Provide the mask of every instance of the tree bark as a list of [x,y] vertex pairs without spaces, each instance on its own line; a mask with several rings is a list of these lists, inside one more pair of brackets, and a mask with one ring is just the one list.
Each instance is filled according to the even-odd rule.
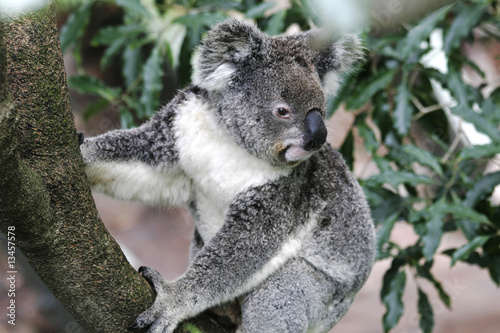
[[17,248],[21,250],[42,280],[79,323],[90,332],[124,332],[138,314],[150,305],[154,298],[154,292],[129,264],[117,244],[107,231],[100,220],[84,173],[68,96],[62,55],[52,6],[35,13],[30,13],[20,18],[3,16],[0,34],[2,39],[0,67],[1,71],[0,142],[0,218],[1,230],[6,235],[13,230]]
[[[29,13],[18,18],[10,17],[8,12],[0,13],[1,22],[0,27],[0,230],[6,235],[15,235],[16,251],[21,251],[42,280],[79,324],[89,332],[127,332],[127,327],[132,324],[137,315],[151,305],[154,299],[154,292],[141,276],[131,267],[117,244],[105,228],[98,215],[85,174],[70,106],[58,33],[55,22],[54,7],[50,6],[37,12]],[[191,323],[207,332],[231,332],[219,326],[205,315]],[[183,325],[190,332],[189,326]]]

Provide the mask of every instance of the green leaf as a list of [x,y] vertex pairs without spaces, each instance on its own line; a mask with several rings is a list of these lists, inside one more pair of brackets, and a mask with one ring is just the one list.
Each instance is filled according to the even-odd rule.
[[500,86],[492,92],[488,98],[484,100],[481,106],[483,116],[490,121],[493,125],[498,127],[500,124],[500,112],[497,111],[500,109]]
[[392,101],[389,102],[387,95],[384,91],[382,93],[375,95],[371,101],[373,109],[372,118],[374,123],[379,129],[382,143],[390,133],[394,131],[393,126],[393,121],[392,116],[390,111],[392,107]]
[[393,188],[397,188],[398,184],[406,183],[411,185],[426,184],[434,184],[435,182],[433,179],[426,176],[403,171],[387,171],[380,174],[372,176],[363,183],[367,186],[371,186],[373,187],[382,185],[386,183],[390,184]]
[[463,81],[461,69],[462,64],[455,59],[451,58],[449,64],[449,72],[447,76],[447,80],[446,84],[452,93],[454,98],[457,100],[459,105],[463,107],[470,107],[471,102],[475,102],[473,88]]
[[456,205],[452,213],[453,216],[457,219],[462,219],[460,218],[467,219],[474,223],[484,224],[494,228],[495,226],[488,218],[488,217],[472,209],[462,205]]
[[431,333],[433,329],[434,325],[434,316],[432,307],[426,294],[418,287],[418,310],[420,315],[420,319],[419,324],[420,327],[424,333]]
[[444,174],[440,164],[438,158],[429,152],[414,145],[408,144],[403,146],[403,151],[407,154],[415,161],[424,166],[428,167],[434,171],[443,178]]
[[128,13],[133,15],[136,16],[144,17],[148,18],[152,16],[150,11],[142,4],[140,0],[115,0],[116,4],[121,7],[125,9]]
[[122,57],[122,74],[125,80],[126,88],[131,87],[135,83],[137,79],[140,74],[140,70],[143,64],[142,63],[141,49],[132,47],[129,45],[127,45],[124,50]]
[[465,219],[458,219],[454,221],[456,222],[455,223],[460,230],[462,231],[467,240],[471,240],[472,239],[478,234],[479,224],[475,224],[469,220]]
[[275,2],[264,2],[260,4],[249,9],[245,14],[247,18],[255,19],[263,17],[266,11],[275,6]]
[[175,18],[171,23],[181,24],[187,27],[188,29],[186,36],[188,40],[189,46],[190,49],[194,49],[200,42],[202,33],[206,27],[210,27],[228,18],[228,16],[224,13],[218,12],[210,12],[190,13],[186,15]]
[[178,24],[171,24],[165,29],[161,35],[161,41],[165,43],[168,47],[169,57],[169,61],[173,68],[177,68],[179,62],[179,58],[181,51],[183,42],[186,35],[187,30],[185,26]]
[[478,64],[470,59],[466,57],[462,57],[461,60],[463,61],[464,65],[470,67],[470,69],[474,71],[484,80],[486,80],[486,75],[482,69],[478,66]]
[[190,323],[185,323],[183,327],[185,331],[187,331],[191,333],[203,333],[203,331],[202,331],[194,325]]
[[71,14],[68,18],[64,25],[61,29],[60,36],[61,47],[63,52],[64,52],[80,38],[83,34],[86,28],[90,18],[92,6],[93,1],[85,1],[82,5],[77,7],[76,11]]
[[265,30],[266,34],[273,36],[274,35],[278,35],[283,32],[285,25],[286,13],[288,12],[285,10],[281,10],[270,17],[267,26]]
[[365,149],[371,154],[369,155],[373,155],[377,149],[378,149],[379,145],[376,138],[374,133],[371,128],[367,126],[365,122],[360,121],[357,126],[359,135],[360,135],[363,140],[363,142]]
[[94,36],[91,41],[91,45],[94,46],[110,45],[112,43],[116,40],[122,38],[124,35],[121,28],[124,26],[107,26],[109,27],[104,27],[98,30],[96,34]]
[[[200,8],[201,7],[207,7],[223,11],[231,9],[241,9],[242,4],[242,0],[229,1],[227,0],[198,0],[196,1],[191,1],[191,2],[196,4],[196,7]],[[248,7],[256,1],[252,1],[247,4]],[[182,1],[185,3],[188,1]]]
[[425,257],[428,261],[432,260],[434,254],[440,243],[441,238],[443,233],[444,217],[443,215],[433,215],[426,223],[426,230],[424,236],[422,237],[423,247],[422,251]]
[[497,256],[492,256],[490,261],[488,261],[488,268],[490,275],[491,278],[499,287],[500,283],[500,258],[497,254]]
[[360,108],[370,100],[374,95],[387,87],[392,81],[398,69],[394,69],[390,70],[382,71],[374,75],[369,79],[364,82],[357,87],[356,92],[353,97],[346,100],[346,108],[350,110],[354,110]]
[[145,114],[138,115],[141,117],[149,117],[156,112],[159,104],[159,98],[161,89],[163,88],[162,79],[164,71],[163,66],[165,58],[161,56],[160,45],[157,44],[151,53],[144,66],[143,73],[143,88],[140,100],[144,110]]
[[448,77],[447,75],[442,73],[438,70],[434,68],[425,67],[421,69],[422,72],[431,79],[433,79],[445,86],[447,86],[448,82]]
[[475,223],[485,224],[494,227],[493,223],[484,215],[467,206],[463,203],[459,201],[452,203],[446,203],[443,198],[437,203],[429,208],[428,207],[429,215],[431,217],[439,215],[443,216],[447,214],[451,215],[456,219],[467,219]]
[[[471,265],[476,265],[482,268],[487,268],[487,262],[483,256],[483,255],[478,253],[478,251],[473,251],[469,256],[469,257],[463,260],[462,261]],[[456,249],[449,249],[444,251],[441,253],[447,255],[451,258]],[[470,239],[472,239],[476,236],[474,236]]]
[[228,17],[226,14],[219,12],[200,12],[198,13],[189,13],[188,15],[180,16],[174,19],[171,23],[176,23],[181,24],[187,26],[195,26],[196,28],[200,28],[204,26],[212,26],[219,22],[224,20]]
[[83,94],[93,94],[98,95],[107,100],[110,101],[114,100],[120,93],[120,88],[112,88],[106,85],[106,84],[95,77],[87,75],[74,75],[69,78],[68,81],[69,86],[77,90]]
[[133,128],[135,125],[134,118],[130,110],[130,109],[127,108],[123,106],[122,105],[119,109],[120,117],[120,124],[121,128],[126,129]]
[[401,48],[400,52],[403,59],[410,57],[417,52],[420,48],[421,43],[428,38],[430,34],[434,29],[446,16],[446,15],[453,5],[445,6],[438,10],[434,12],[422,20],[421,20],[419,24],[412,28],[408,33],[406,37],[401,44]]
[[344,158],[347,165],[351,170],[353,166],[354,156],[354,139],[352,129],[348,132],[348,134],[339,150],[339,151],[342,155]]
[[91,105],[84,111],[83,116],[84,114],[84,119],[87,120],[92,116],[96,114],[104,108],[108,106],[110,103],[110,101],[104,98],[100,98],[97,102]]
[[470,122],[475,126],[477,130],[487,135],[495,142],[500,143],[500,132],[489,122],[485,119],[479,114],[475,112],[471,109],[462,105],[460,105],[450,109],[452,112],[457,115],[464,118],[464,120]]
[[377,233],[377,261],[384,257],[388,255],[384,253],[384,247],[389,241],[392,230],[399,217],[399,211],[393,214],[386,219]]
[[127,38],[130,44],[130,39],[135,39],[140,34],[146,32],[146,26],[142,24],[128,24],[126,25],[114,26],[110,26],[102,28],[98,31],[91,41],[91,45],[96,46],[105,45],[109,45],[119,39]]
[[382,173],[388,171],[393,171],[391,164],[391,160],[383,157],[377,154],[373,156],[373,160],[377,167],[380,171]]
[[106,49],[101,59],[100,63],[102,68],[104,68],[108,66],[116,55],[118,53],[121,51],[124,45],[127,40],[128,39],[124,37],[124,38],[117,39],[109,45]]
[[387,221],[392,219],[392,216],[395,214],[399,217],[404,206],[404,199],[399,195],[390,190],[379,187],[371,188],[364,186],[363,188],[366,194],[368,200],[372,209],[372,216],[376,225],[388,223]]
[[461,150],[458,159],[472,159],[489,158],[495,156],[496,154],[500,154],[500,145],[496,144],[488,144],[484,145],[476,145],[467,147]]
[[500,237],[496,236],[491,238],[487,242],[483,247],[483,253],[487,268],[490,274],[491,279],[498,285],[500,285]]
[[474,238],[468,243],[457,249],[453,254],[451,260],[451,266],[455,265],[455,263],[459,260],[463,260],[467,259],[472,252],[479,247],[484,245],[490,238],[492,236],[477,236]]
[[490,195],[496,185],[500,184],[500,171],[495,172],[487,174],[475,182],[473,187],[467,192],[465,200],[464,199],[463,204],[465,207],[472,208],[481,200],[488,195]]
[[395,127],[399,135],[403,136],[407,134],[409,129],[411,125],[412,116],[413,112],[413,107],[410,102],[410,93],[408,88],[407,73],[403,73],[403,78],[398,88],[396,99],[396,106],[393,114],[394,122]]
[[426,279],[432,283],[438,292],[438,294],[441,300],[447,307],[448,308],[450,308],[451,304],[451,298],[446,292],[442,286],[440,282],[435,279],[430,270],[432,266],[433,262],[434,261],[427,261],[422,265],[418,265],[416,266],[417,272],[418,275]]
[[467,36],[472,33],[473,28],[477,26],[483,14],[486,9],[486,6],[476,6],[472,8],[468,7],[463,7],[459,14],[454,18],[453,22],[450,27],[446,34],[444,41],[444,49],[446,54],[450,54],[450,52],[460,47],[462,40]]
[[406,275],[404,271],[394,272],[391,267],[384,276],[383,287],[382,300],[387,310],[383,317],[383,324],[384,332],[388,332],[396,326],[404,310],[404,307],[402,301],[402,296],[406,282]]

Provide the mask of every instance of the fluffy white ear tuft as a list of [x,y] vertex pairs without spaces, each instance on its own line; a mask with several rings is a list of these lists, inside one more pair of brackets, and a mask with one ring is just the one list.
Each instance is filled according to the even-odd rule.
[[341,76],[338,73],[334,71],[328,71],[324,76],[322,80],[322,83],[323,89],[326,95],[330,96],[334,96],[337,92],[341,86],[342,82]]
[[363,60],[364,56],[364,50],[360,38],[355,34],[348,34],[335,39],[331,42],[325,44],[325,36],[316,31],[312,37],[312,47],[316,52],[314,63],[323,85],[326,95],[335,95],[341,85],[343,77],[353,70],[356,64]]
[[195,56],[193,59],[193,73],[192,80],[194,84],[210,91],[220,91],[227,87],[239,65],[246,61],[251,57],[255,47],[261,44],[265,36],[254,26],[235,20],[230,20],[218,24],[211,29],[204,38],[202,43],[198,48]]
[[197,66],[196,62],[194,62],[193,66],[192,83],[206,90],[211,91],[222,91],[231,81],[232,77],[236,70],[236,68],[233,64],[229,63],[222,63],[212,71],[203,73]]
[[362,45],[361,40],[358,35],[354,34],[347,34],[342,37],[334,42],[333,47],[336,52],[336,56],[338,57],[340,66],[338,70],[339,73],[344,74],[349,73],[353,69],[356,64],[364,59],[364,53],[365,49]]

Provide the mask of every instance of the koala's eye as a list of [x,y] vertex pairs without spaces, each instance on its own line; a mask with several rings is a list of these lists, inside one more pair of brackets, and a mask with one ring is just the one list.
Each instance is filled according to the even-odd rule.
[[284,119],[288,119],[291,118],[291,114],[290,110],[284,107],[277,107],[275,110],[275,115],[280,118]]

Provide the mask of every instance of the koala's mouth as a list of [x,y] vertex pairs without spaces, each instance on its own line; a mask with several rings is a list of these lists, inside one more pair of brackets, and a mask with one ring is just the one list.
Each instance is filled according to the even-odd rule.
[[314,151],[308,151],[303,148],[303,147],[296,145],[290,145],[286,148],[284,156],[287,162],[292,163],[300,162],[303,161],[311,156]]

